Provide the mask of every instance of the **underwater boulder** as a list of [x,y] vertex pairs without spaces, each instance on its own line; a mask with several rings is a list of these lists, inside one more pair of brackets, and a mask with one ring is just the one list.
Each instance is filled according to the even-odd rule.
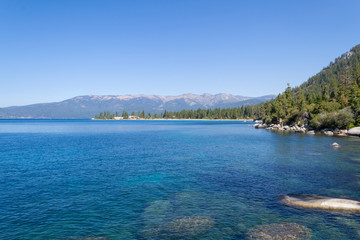
[[153,202],[144,210],[142,214],[142,218],[144,222],[145,226],[146,227],[142,230],[142,234],[147,237],[153,238],[157,238],[157,237],[161,232],[163,223],[166,222],[167,215],[172,211],[172,207],[173,207],[170,201],[166,200],[157,200]]
[[78,236],[74,237],[70,237],[69,240],[110,240],[110,238],[98,236]]
[[210,229],[214,226],[214,219],[210,217],[204,216],[188,216],[186,217],[178,218],[172,221],[167,224],[166,225],[163,230],[163,234],[168,236],[172,238],[194,237],[204,233]]
[[184,191],[186,192],[181,192],[174,195],[172,203],[173,203],[175,211],[176,216],[206,216],[211,215],[211,211],[207,210],[209,209],[209,203],[210,205],[209,198],[210,196],[204,193],[195,191]]
[[337,143],[335,142],[330,145],[335,148],[339,148],[341,146]]
[[348,211],[356,212],[360,212],[360,202],[358,201],[348,199],[338,198],[334,198],[323,196],[316,195],[296,194],[290,194],[288,195],[284,195],[280,196],[279,200],[283,203],[290,206],[319,209],[327,210]]
[[311,230],[304,226],[300,225],[296,223],[273,223],[275,224],[263,225],[257,226],[249,230],[246,234],[246,239],[253,240],[251,239],[264,240],[296,240],[305,240],[311,238]]
[[172,207],[172,205],[170,201],[166,200],[157,200],[153,202],[143,211],[142,217],[146,225],[157,225],[161,224],[164,220],[167,214],[171,211]]

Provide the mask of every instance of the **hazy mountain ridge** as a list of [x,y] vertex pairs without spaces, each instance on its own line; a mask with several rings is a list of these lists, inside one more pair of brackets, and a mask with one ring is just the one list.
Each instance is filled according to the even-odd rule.
[[121,112],[122,110],[139,112],[138,111],[146,110],[144,112],[159,113],[165,110],[172,111],[176,111],[202,108],[231,107],[260,103],[275,97],[274,95],[268,95],[260,97],[247,97],[228,94],[205,94],[199,95],[190,93],[176,96],[144,95],[91,95],[79,96],[59,102],[32,104],[32,105],[8,107],[0,109],[0,118],[58,118],[62,119],[67,118],[90,118],[102,111]]

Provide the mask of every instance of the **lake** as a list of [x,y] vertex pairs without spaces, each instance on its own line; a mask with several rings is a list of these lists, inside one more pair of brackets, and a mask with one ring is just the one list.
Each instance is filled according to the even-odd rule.
[[[289,193],[310,194],[360,199],[360,138],[279,133],[248,127],[251,122],[231,121],[104,121],[79,120],[0,120],[0,239],[85,239],[89,236],[119,239],[244,239],[246,231],[258,225],[289,222],[303,225],[312,230],[312,239],[360,239],[360,215],[292,208],[284,205],[277,200],[280,195]],[[192,219],[188,224],[204,223],[198,228],[193,226],[183,235],[180,220]],[[330,146],[335,141],[341,146],[338,150]]]

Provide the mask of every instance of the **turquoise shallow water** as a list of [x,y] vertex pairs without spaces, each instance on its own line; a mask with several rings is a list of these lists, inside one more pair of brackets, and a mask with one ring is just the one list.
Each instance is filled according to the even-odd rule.
[[[290,193],[315,194],[337,197],[345,197],[360,200],[360,138],[344,138],[290,134],[282,134],[251,128],[248,123],[236,121],[101,121],[79,120],[0,120],[0,239],[74,239],[87,236],[100,236],[112,239],[167,239],[174,236],[157,233],[158,229],[181,217],[202,217],[212,219],[211,226],[195,236],[185,239],[244,239],[247,230],[258,225],[285,222],[294,222],[305,226],[312,230],[312,239],[360,239],[360,217],[356,215],[290,208],[281,204],[277,199],[279,195]],[[336,141],[342,146],[338,150],[329,145]]]

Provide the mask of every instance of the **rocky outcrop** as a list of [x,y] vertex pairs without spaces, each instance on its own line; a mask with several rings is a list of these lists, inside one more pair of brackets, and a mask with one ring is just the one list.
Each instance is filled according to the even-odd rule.
[[360,136],[360,127],[356,127],[349,129],[350,130],[346,133],[349,135],[354,136]]
[[[282,131],[287,131],[304,134],[314,135],[315,131],[310,129],[309,126],[299,126],[297,125],[291,126],[279,124],[267,124],[261,123],[259,124],[254,124],[253,126],[258,129],[259,129],[263,128],[267,130]],[[336,130],[330,129],[324,129],[319,132],[321,133],[328,136],[346,136],[350,135],[355,136],[360,136],[360,127],[356,127],[349,130],[344,130],[334,129]]]
[[268,126],[265,124],[255,124],[254,127],[258,129],[262,128],[266,128]]
[[295,194],[293,195],[286,195],[280,196],[279,200],[283,203],[289,206],[298,207],[310,208],[317,209],[330,210],[341,211],[360,212],[360,202],[358,201],[348,199],[338,198],[333,198],[324,196],[300,194]]
[[295,240],[293,239],[303,240],[310,239],[312,234],[311,235],[311,230],[304,226],[300,225],[296,223],[274,223],[276,224],[263,225],[257,226],[249,230],[246,234],[246,239],[253,240],[251,239],[262,240],[277,240],[281,239],[282,240]]
[[290,131],[298,133],[306,133],[308,129],[304,126],[296,126],[298,125],[292,126],[286,126],[288,125],[283,126],[282,124],[269,124],[271,125],[263,124],[255,124],[254,127],[258,129],[263,128],[264,128],[267,130],[285,131]]
[[334,135],[339,136],[347,136],[348,131],[346,130],[339,130],[337,129],[333,131]]

